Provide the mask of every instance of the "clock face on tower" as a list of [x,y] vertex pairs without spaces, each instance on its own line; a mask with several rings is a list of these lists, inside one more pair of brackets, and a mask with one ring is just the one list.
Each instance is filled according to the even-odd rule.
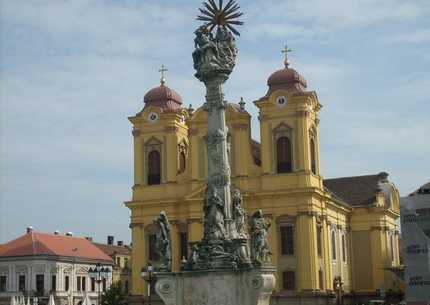
[[276,103],[278,107],[284,107],[286,105],[287,101],[287,97],[285,96],[281,96],[277,98]]
[[154,112],[150,112],[152,113],[149,113],[148,117],[148,121],[152,123],[157,121],[159,116],[158,115],[158,114]]

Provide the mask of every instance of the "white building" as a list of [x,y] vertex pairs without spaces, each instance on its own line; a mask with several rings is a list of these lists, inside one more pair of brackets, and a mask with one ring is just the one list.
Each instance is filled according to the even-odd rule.
[[406,197],[401,198],[401,213],[402,235],[402,250],[404,259],[406,286],[406,300],[408,304],[421,305],[425,305],[430,304],[430,182],[421,187],[415,192]]
[[[50,293],[54,294],[56,304],[61,305],[71,304],[80,305],[87,293],[93,304],[98,305],[98,296],[112,284],[112,259],[86,239],[71,236],[71,234],[65,235],[34,232],[30,227],[26,234],[0,246],[0,305],[9,305],[11,296],[15,295],[38,296],[40,304],[46,304]],[[90,268],[94,268],[98,263],[109,271],[103,279],[91,278],[88,272]]]

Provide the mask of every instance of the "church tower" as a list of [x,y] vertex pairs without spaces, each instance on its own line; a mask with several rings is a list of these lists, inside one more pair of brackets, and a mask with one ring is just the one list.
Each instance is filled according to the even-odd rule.
[[262,161],[262,175],[283,175],[292,177],[291,182],[292,187],[304,186],[309,187],[322,187],[319,162],[319,121],[318,114],[321,107],[314,91],[306,91],[307,83],[303,76],[289,66],[287,55],[290,49],[286,48],[283,52],[286,54],[285,67],[273,73],[268,80],[268,91],[265,96],[254,102],[260,111],[260,122]]
[[[133,126],[134,148],[134,182],[132,196],[132,200],[128,205],[131,211],[132,249],[132,294],[139,295],[144,289],[144,283],[140,276],[140,269],[150,261],[154,261],[156,255],[153,250],[155,241],[155,229],[151,221],[164,209],[171,211],[157,203],[163,197],[165,202],[176,199],[177,193],[174,188],[180,181],[184,180],[188,170],[189,153],[188,130],[186,123],[189,115],[187,110],[182,107],[182,98],[177,92],[167,86],[165,76],[166,70],[163,65],[160,71],[162,75],[160,85],[148,91],[144,97],[144,108],[138,113],[129,119]],[[180,249],[181,226],[172,225],[172,243],[175,250]],[[173,263],[176,269],[179,263],[180,256],[179,253]]]

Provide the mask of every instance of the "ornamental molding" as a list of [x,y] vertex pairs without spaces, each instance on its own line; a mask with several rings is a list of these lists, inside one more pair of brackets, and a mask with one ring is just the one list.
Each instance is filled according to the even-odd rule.
[[317,217],[318,217],[318,213],[315,211],[301,211],[297,212],[297,215],[300,216]]
[[247,130],[248,128],[248,124],[242,123],[236,123],[238,124],[234,124],[232,125],[233,129],[238,130]]
[[176,126],[168,126],[164,128],[165,132],[170,133],[176,133],[178,131],[178,127]]

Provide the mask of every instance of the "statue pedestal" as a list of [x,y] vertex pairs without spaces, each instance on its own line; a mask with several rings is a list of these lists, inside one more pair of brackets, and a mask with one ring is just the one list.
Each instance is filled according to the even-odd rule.
[[156,292],[166,305],[269,305],[272,292],[275,287],[275,269],[271,267],[267,268],[262,267],[243,271],[219,270],[195,271],[190,271],[174,273],[157,273]]

